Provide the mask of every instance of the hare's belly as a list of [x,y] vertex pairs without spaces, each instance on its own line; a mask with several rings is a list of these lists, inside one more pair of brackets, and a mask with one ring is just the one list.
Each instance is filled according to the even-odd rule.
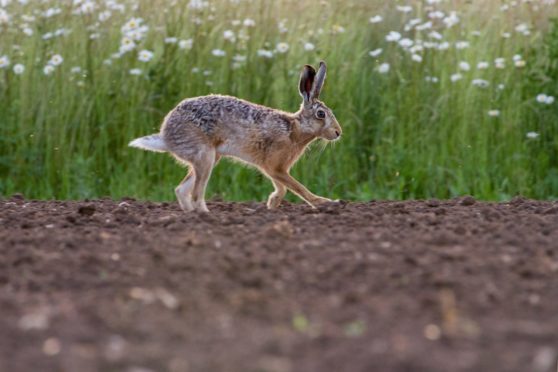
[[216,150],[219,155],[231,157],[241,160],[245,162],[253,164],[255,159],[248,153],[244,151],[237,145],[235,146],[226,142],[217,146]]

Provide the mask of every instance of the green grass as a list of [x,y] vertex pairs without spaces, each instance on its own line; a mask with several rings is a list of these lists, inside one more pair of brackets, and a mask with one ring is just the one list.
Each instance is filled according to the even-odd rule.
[[[166,113],[184,98],[213,93],[229,94],[288,111],[296,111],[301,101],[297,91],[298,74],[302,64],[327,60],[329,71],[322,98],[333,109],[345,132],[341,141],[330,146],[315,144],[293,169],[293,175],[318,194],[334,198],[365,200],[373,198],[446,198],[468,193],[482,199],[499,200],[518,194],[536,198],[558,198],[558,104],[544,105],[534,99],[540,93],[556,95],[558,32],[547,21],[558,12],[551,5],[532,10],[533,4],[521,4],[506,11],[499,10],[502,3],[482,1],[443,3],[435,6],[446,13],[459,11],[460,23],[446,30],[438,20],[434,26],[452,46],[449,50],[424,50],[422,63],[413,62],[408,52],[384,39],[388,31],[397,31],[414,40],[427,40],[430,30],[403,32],[403,25],[412,18],[427,20],[427,4],[416,1],[409,15],[382,1],[334,0],[324,3],[291,1],[211,1],[209,7],[198,10],[188,8],[188,0],[140,2],[136,11],[129,0],[123,13],[116,11],[104,22],[97,21],[101,7],[86,15],[75,15],[66,4],[59,15],[27,22],[35,33],[28,37],[21,32],[22,15],[45,10],[54,3],[20,5],[14,2],[6,8],[12,21],[0,26],[0,57],[7,54],[12,64],[0,70],[0,196],[22,191],[28,198],[65,199],[132,196],[143,199],[172,200],[174,187],[187,172],[167,155],[143,152],[126,146],[132,138],[156,132]],[[273,189],[270,183],[255,171],[229,161],[219,163],[210,181],[208,196],[232,200],[262,200]],[[104,61],[119,50],[122,26],[132,17],[142,17],[150,29],[135,49],[106,65]],[[258,49],[273,49],[281,41],[291,46],[286,54],[277,53],[269,59],[258,56]],[[51,75],[44,75],[43,68],[54,53],[65,58]],[[193,40],[191,50],[163,42],[166,36]],[[451,82],[461,60],[470,63],[471,71],[462,71],[463,80]],[[231,29],[238,36],[241,29],[248,37],[231,42],[223,39],[223,31]],[[71,33],[45,40],[41,36],[64,26]],[[150,62],[137,61],[137,54],[142,48],[155,52]],[[527,37],[514,30],[521,22],[529,23],[531,32]],[[231,20],[254,19],[254,28],[231,24]],[[473,86],[470,82],[479,77],[491,83],[486,89]],[[512,57],[520,53],[527,66],[515,68]],[[391,67],[388,74],[378,73],[377,66],[387,61]],[[505,69],[494,68],[494,60],[500,56],[506,60]],[[234,55],[246,56],[246,61],[232,69]],[[11,69],[18,62],[27,67],[20,76]],[[470,48],[455,49],[455,41],[470,41]],[[226,51],[226,57],[214,57],[210,51],[217,48]],[[487,70],[478,70],[475,65],[482,60],[491,63]],[[371,25],[368,19],[380,13],[385,20]],[[276,19],[284,19],[287,31],[281,34]],[[384,48],[380,56],[373,58],[367,53],[377,48]],[[142,68],[142,76],[130,75],[131,68]],[[305,51],[304,42],[315,43],[315,50]],[[487,115],[492,108],[501,111],[499,118]],[[440,79],[436,84],[424,81],[428,75]],[[540,135],[534,139],[527,138],[528,131]],[[82,68],[80,74],[70,71],[75,66]]]

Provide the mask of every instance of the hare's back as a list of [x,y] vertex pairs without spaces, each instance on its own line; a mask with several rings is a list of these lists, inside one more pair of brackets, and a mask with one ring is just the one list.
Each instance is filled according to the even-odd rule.
[[165,121],[166,126],[194,126],[198,128],[206,134],[211,135],[228,128],[237,130],[243,127],[247,129],[252,129],[256,128],[263,129],[271,124],[277,129],[289,129],[287,125],[281,125],[281,120],[279,120],[279,128],[274,125],[281,115],[276,110],[249,102],[232,96],[212,95],[185,99],[169,114]]

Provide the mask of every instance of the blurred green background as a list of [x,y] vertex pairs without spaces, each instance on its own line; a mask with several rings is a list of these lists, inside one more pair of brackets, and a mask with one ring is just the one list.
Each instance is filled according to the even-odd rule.
[[[105,196],[174,201],[174,188],[187,172],[167,155],[144,152],[126,146],[131,139],[157,131],[166,113],[184,98],[213,93],[228,94],[288,111],[296,111],[300,103],[297,87],[299,70],[305,62],[316,65],[323,58],[330,69],[322,98],[333,110],[345,131],[342,140],[332,145],[315,144],[293,169],[293,175],[318,194],[334,198],[365,200],[373,198],[446,198],[469,193],[480,199],[503,200],[518,194],[543,199],[558,198],[558,108],[553,96],[558,95],[558,24],[553,20],[558,6],[553,0],[513,1],[348,1],[178,0],[144,1],[1,1],[0,12],[0,196],[20,192],[31,198],[81,199]],[[211,177],[207,196],[229,200],[263,200],[272,189],[271,183],[254,170],[222,160]]]

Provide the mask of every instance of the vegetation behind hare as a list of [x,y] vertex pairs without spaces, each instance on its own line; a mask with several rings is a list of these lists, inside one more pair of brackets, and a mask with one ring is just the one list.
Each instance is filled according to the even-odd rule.
[[130,146],[152,151],[169,152],[180,161],[190,166],[188,174],[175,190],[176,196],[184,212],[192,210],[208,211],[204,198],[205,189],[212,170],[222,156],[233,157],[256,167],[272,181],[275,189],[268,198],[267,207],[272,208],[279,206],[288,189],[312,206],[332,200],[315,195],[290,175],[289,170],[304,152],[308,145],[317,138],[335,140],[339,138],[342,130],[331,110],[318,98],[326,77],[326,65],[321,61],[318,72],[311,66],[305,65],[300,77],[299,91],[303,101],[299,111],[291,113],[259,105],[231,96],[212,95],[187,99],[178,104],[166,117],[159,133],[133,140]]

